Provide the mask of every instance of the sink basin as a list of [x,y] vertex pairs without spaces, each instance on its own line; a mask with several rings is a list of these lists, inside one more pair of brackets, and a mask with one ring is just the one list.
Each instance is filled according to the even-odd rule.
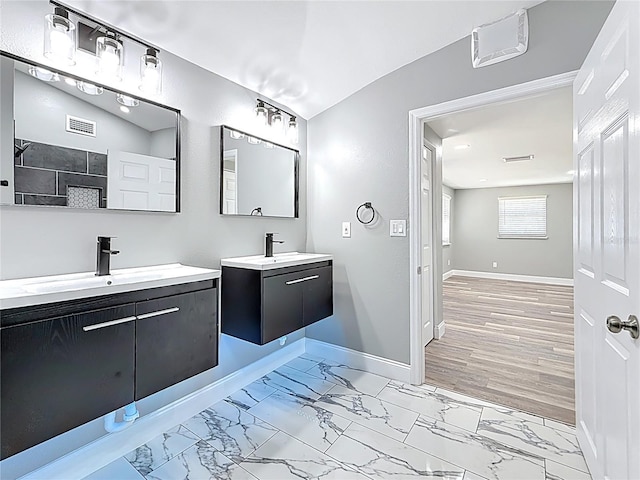
[[260,255],[241,257],[226,258],[221,260],[221,265],[230,267],[254,269],[255,270],[265,270],[306,264],[329,260],[333,259],[332,255],[312,253],[286,252],[276,254],[272,257],[267,257]]
[[191,282],[216,278],[220,278],[220,271],[176,264],[113,270],[110,275],[98,276],[91,272],[52,276],[0,281],[0,309],[68,300],[78,298],[103,295]]

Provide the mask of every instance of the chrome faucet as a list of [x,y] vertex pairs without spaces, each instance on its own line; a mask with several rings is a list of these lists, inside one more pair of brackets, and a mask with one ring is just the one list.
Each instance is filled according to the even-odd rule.
[[266,233],[265,244],[265,256],[268,257],[273,257],[273,244],[276,243],[284,243],[284,241],[279,240],[275,240],[273,239],[274,233]]
[[110,259],[111,255],[115,255],[121,252],[117,250],[111,250],[111,241],[112,237],[98,236],[97,239],[97,257],[96,276],[102,276],[110,274]]

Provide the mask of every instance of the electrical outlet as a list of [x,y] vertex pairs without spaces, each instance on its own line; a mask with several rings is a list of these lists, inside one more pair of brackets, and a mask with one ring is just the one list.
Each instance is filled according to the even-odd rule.
[[498,263],[494,261],[492,266],[494,267],[492,268],[496,268],[498,267]]
[[351,223],[349,222],[343,222],[342,225],[342,237],[345,238],[350,238],[351,236]]

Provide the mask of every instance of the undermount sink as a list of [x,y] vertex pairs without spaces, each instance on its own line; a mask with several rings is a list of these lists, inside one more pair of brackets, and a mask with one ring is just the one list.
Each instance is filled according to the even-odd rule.
[[68,300],[82,297],[103,295],[190,282],[220,277],[220,271],[177,264],[164,265],[113,270],[110,275],[98,276],[91,272],[0,281],[0,308],[9,308]]
[[274,254],[271,258],[263,255],[259,255],[242,257],[226,258],[221,260],[221,266],[244,268],[259,270],[264,270],[312,263],[329,260],[333,259],[332,255],[312,253],[287,252]]

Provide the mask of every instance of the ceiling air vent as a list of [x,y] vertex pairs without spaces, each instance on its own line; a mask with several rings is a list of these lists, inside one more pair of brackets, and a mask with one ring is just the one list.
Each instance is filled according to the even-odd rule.
[[96,122],[68,115],[66,117],[66,131],[72,133],[95,137],[96,135]]
[[534,159],[534,155],[532,154],[530,155],[521,156],[509,157],[503,157],[503,161],[506,163],[516,162],[532,160]]

